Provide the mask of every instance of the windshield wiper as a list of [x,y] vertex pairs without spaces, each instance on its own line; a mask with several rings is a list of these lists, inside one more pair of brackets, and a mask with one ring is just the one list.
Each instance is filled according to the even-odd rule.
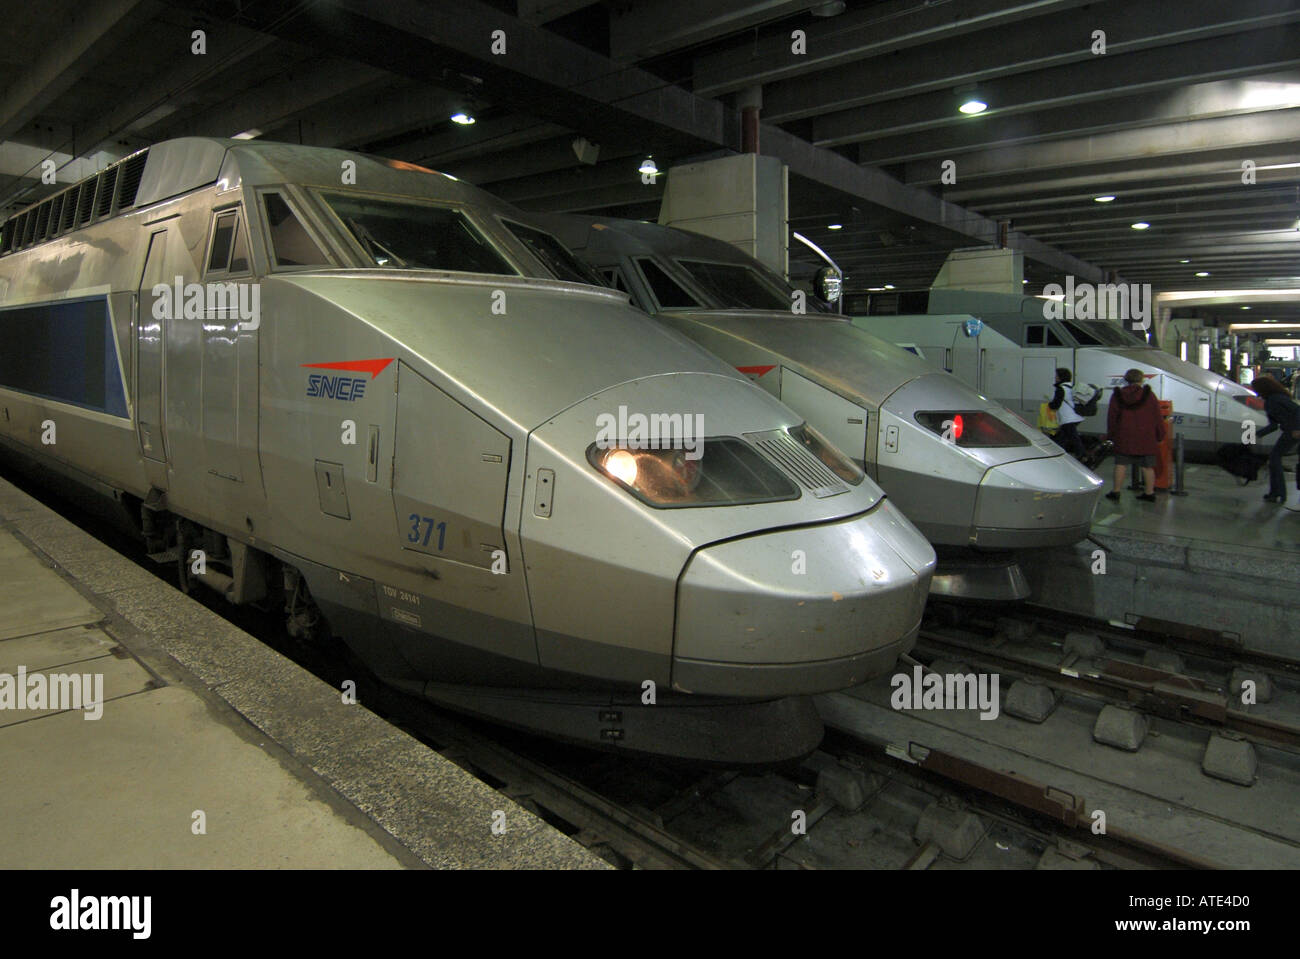
[[375,238],[368,228],[352,219],[348,219],[346,223],[365,248],[367,253],[371,259],[376,261],[376,265],[387,265],[378,263],[379,257],[376,253],[376,249],[383,252],[391,260],[395,262],[398,268],[407,269],[407,264],[403,259],[381,243]]

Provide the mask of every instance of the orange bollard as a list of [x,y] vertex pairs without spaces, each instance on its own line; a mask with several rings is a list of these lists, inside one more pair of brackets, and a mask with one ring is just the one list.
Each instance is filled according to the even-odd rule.
[[1173,478],[1173,426],[1172,422],[1173,406],[1172,401],[1160,400],[1160,411],[1166,425],[1165,437],[1160,444],[1157,456],[1155,479],[1154,485],[1156,489],[1167,490],[1171,487]]

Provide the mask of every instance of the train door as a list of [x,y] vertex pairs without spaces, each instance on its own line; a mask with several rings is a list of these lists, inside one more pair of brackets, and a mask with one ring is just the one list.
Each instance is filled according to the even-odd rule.
[[[158,314],[165,314],[167,310],[155,309],[160,297],[154,294],[154,286],[170,287],[171,279],[167,254],[169,230],[161,229],[151,234],[138,289],[136,324],[136,413],[138,441],[150,483],[157,488],[166,489],[168,453],[164,417],[164,340],[166,323]],[[164,298],[170,304],[170,288]]]
[[1035,422],[1041,402],[1052,399],[1055,380],[1055,370],[1060,364],[1055,353],[1044,355],[1036,351],[1022,356],[1020,411],[1029,418],[1030,423]]

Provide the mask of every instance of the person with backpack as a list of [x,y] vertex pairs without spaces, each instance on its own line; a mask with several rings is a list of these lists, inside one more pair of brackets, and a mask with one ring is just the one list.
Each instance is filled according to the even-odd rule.
[[1112,501],[1119,501],[1128,467],[1140,468],[1145,492],[1137,497],[1141,501],[1154,503],[1155,458],[1165,435],[1166,425],[1160,411],[1159,402],[1149,386],[1144,383],[1145,375],[1137,368],[1126,371],[1124,379],[1126,385],[1113,391],[1108,410],[1108,426],[1107,439],[1113,442],[1115,452],[1114,489],[1105,496]]
[[[1264,409],[1270,424],[1255,435],[1258,439],[1280,429],[1281,434],[1273,447],[1269,457],[1269,492],[1263,497],[1267,502],[1286,503],[1285,481],[1282,458],[1300,446],[1300,404],[1287,395],[1285,387],[1271,376],[1264,375],[1255,379],[1250,386],[1264,401]],[[1286,508],[1300,512],[1300,503]],[[1297,475],[1297,487],[1300,488],[1300,471]]]
[[1057,413],[1058,430],[1054,438],[1058,444],[1080,462],[1087,453],[1078,434],[1078,424],[1085,419],[1075,410],[1072,381],[1072,371],[1067,368],[1057,368],[1055,375],[1055,391],[1052,399],[1048,404],[1049,408]]

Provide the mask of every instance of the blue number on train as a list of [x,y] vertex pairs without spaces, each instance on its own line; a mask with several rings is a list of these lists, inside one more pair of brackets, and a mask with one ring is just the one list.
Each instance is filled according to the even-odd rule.
[[[415,543],[427,547],[435,525],[439,533],[437,547],[439,551],[443,550],[445,541],[446,526],[445,522],[435,524],[433,518],[421,516],[417,513],[413,513],[408,517],[412,524],[411,530],[407,537],[408,542]],[[422,523],[426,526],[422,537],[420,529]]]

